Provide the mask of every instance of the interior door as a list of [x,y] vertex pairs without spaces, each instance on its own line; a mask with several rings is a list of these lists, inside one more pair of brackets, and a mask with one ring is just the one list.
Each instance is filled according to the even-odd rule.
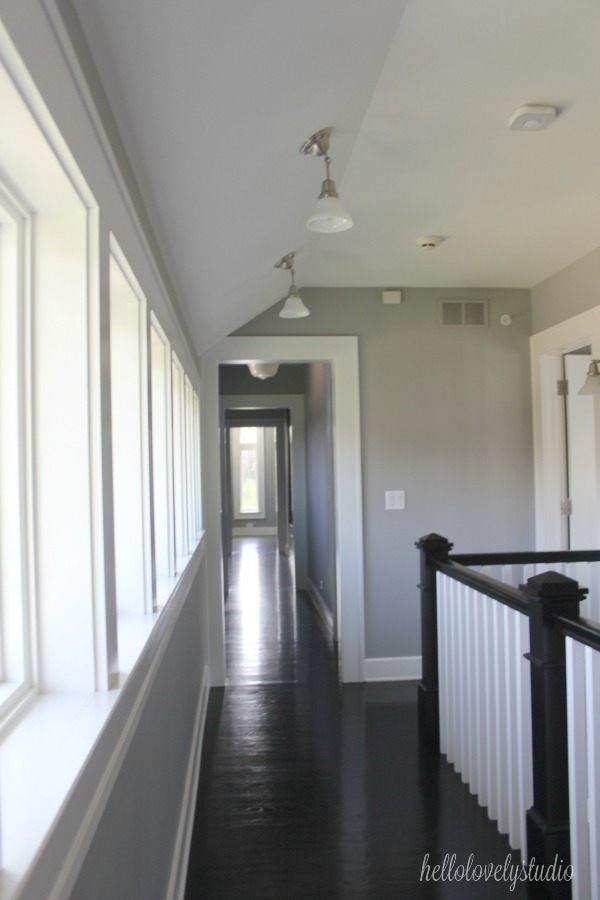
[[290,505],[289,496],[290,465],[289,430],[286,415],[283,415],[276,427],[276,444],[277,501],[278,548],[280,553],[288,557],[290,552]]
[[577,550],[596,549],[598,544],[596,517],[594,506],[596,494],[596,447],[593,396],[580,396],[578,392],[585,380],[591,356],[580,353],[564,354],[564,366],[565,376],[568,386],[565,405],[568,500],[568,519],[569,549]]

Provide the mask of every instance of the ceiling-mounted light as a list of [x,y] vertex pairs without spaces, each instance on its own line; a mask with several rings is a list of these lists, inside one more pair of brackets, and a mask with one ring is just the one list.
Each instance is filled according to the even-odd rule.
[[594,358],[590,363],[587,374],[586,380],[584,384],[578,392],[579,395],[593,395],[600,394],[600,372],[597,366],[600,364],[600,360]]
[[275,268],[282,268],[290,271],[291,279],[291,287],[285,299],[284,305],[278,315],[283,318],[301,318],[310,315],[310,312],[303,302],[294,281],[294,261],[295,253],[293,252],[283,257],[275,264]]
[[248,364],[248,369],[253,377],[263,380],[274,376],[277,372],[279,368],[279,363],[262,363],[255,362]]
[[353,226],[353,219],[340,202],[336,189],[335,183],[330,178],[329,140],[331,132],[331,128],[324,128],[313,135],[300,147],[300,152],[305,155],[324,156],[326,167],[326,177],[322,184],[315,211],[307,221],[306,226],[309,230],[320,233],[333,233],[347,230]]

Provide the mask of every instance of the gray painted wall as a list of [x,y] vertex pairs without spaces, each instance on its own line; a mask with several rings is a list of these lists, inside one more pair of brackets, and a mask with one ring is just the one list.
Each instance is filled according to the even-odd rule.
[[[414,541],[433,530],[453,540],[457,551],[526,549],[534,546],[533,468],[529,350],[531,323],[530,295],[527,290],[404,289],[401,306],[383,306],[379,289],[303,289],[301,294],[312,314],[306,319],[288,321],[279,318],[275,307],[248,323],[236,334],[257,335],[355,334],[359,339],[363,469],[366,657],[414,656],[420,654],[420,627],[418,593],[418,561]],[[442,326],[439,321],[439,298],[485,298],[489,300],[490,327]],[[393,512],[384,510],[384,492],[388,489],[406,490],[406,510]],[[511,314],[513,323],[505,328],[499,323],[501,314]]]
[[332,442],[331,427],[332,418],[331,377],[330,365],[323,363],[313,363],[307,367],[306,412],[307,488],[308,562],[308,574],[313,586],[325,602],[334,619],[336,610],[335,545]]
[[262,380],[250,375],[247,365],[231,364],[224,364],[219,366],[219,394],[224,395],[251,394],[303,394],[305,387],[305,365],[282,364],[275,376]]
[[[167,647],[153,645],[152,638],[144,653],[164,653],[148,696],[135,723],[131,741],[79,875],[70,896],[71,900],[102,900],[122,898],[163,898],[167,896],[167,887],[177,831],[184,802],[184,782],[193,745],[193,728],[207,655],[205,648],[207,635],[204,561],[185,600]],[[28,896],[46,896],[46,886]],[[126,703],[129,684],[125,684],[123,699]],[[131,688],[136,688],[133,674]]]
[[537,333],[598,305],[600,301],[600,247],[557,273],[532,289],[532,317],[533,333]]

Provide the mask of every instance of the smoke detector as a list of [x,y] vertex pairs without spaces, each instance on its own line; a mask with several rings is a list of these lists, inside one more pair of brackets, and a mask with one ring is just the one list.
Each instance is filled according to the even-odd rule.
[[416,242],[418,246],[424,249],[432,249],[437,247],[441,243],[443,239],[441,236],[433,235],[426,235],[417,237]]
[[538,131],[544,129],[553,122],[557,114],[557,110],[554,106],[524,105],[515,110],[509,119],[509,128],[513,130],[524,131]]

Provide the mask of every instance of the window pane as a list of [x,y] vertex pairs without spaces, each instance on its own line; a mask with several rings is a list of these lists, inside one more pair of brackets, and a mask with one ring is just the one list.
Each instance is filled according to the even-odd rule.
[[240,451],[240,511],[244,514],[259,512],[258,491],[257,453],[255,448],[245,448]]
[[257,440],[257,427],[240,427],[240,444],[256,444]]

